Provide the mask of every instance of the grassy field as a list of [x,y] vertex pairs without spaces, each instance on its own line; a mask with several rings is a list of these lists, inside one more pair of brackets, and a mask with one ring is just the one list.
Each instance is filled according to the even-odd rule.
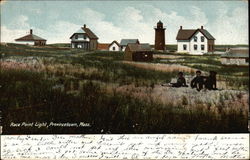
[[[65,44],[61,45],[52,45],[44,47],[36,47],[13,44],[1,45],[0,86],[0,104],[3,109],[4,120],[3,118],[4,134],[27,133],[129,133],[192,133],[196,132],[203,133],[242,132],[247,132],[248,96],[248,70],[244,68],[226,67],[219,64],[219,57],[215,55],[205,56],[173,55],[175,57],[155,58],[153,63],[123,62],[123,52],[107,52],[103,51],[87,52],[80,50],[67,48]],[[205,91],[200,93],[191,89],[165,88],[161,86],[162,83],[169,82],[175,77],[179,70],[185,70],[186,76],[193,76],[196,69],[200,69],[205,72],[212,69],[217,71],[219,75],[219,80],[227,81],[226,86],[231,90],[217,91]],[[91,124],[91,127],[14,127],[10,126],[11,122],[56,122],[61,123],[65,122],[76,123],[83,122]]]
[[226,66],[221,64],[220,59],[220,55],[209,55],[197,56],[193,55],[177,54],[172,54],[174,57],[174,61],[171,57],[169,58],[168,56],[160,58],[156,58],[154,59],[154,63],[170,64],[176,64],[176,63],[181,65],[191,67],[198,70],[204,71],[205,73],[211,71],[216,71],[218,74],[218,79],[222,81],[225,81],[230,88],[248,90],[249,88],[249,71],[248,67],[242,66]]

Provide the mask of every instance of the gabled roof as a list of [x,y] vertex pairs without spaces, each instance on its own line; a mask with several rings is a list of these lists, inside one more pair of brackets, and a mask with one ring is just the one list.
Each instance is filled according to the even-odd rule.
[[45,41],[47,40],[33,34],[29,34],[25,36],[17,39],[14,40],[16,41]]
[[203,34],[207,39],[211,40],[215,40],[215,39],[207,30],[203,29],[199,29],[200,32],[203,33]]
[[82,28],[77,31],[74,33],[86,33]]
[[86,28],[82,27],[82,28],[86,33],[90,39],[98,39],[98,37],[88,28]]
[[70,38],[70,39],[76,34],[85,34],[91,39],[98,39],[98,38],[89,28],[85,27],[81,27],[81,29],[80,29],[74,33],[72,35]]
[[109,47],[113,44],[116,43],[118,47],[119,46],[121,45],[116,41],[114,39],[114,41],[110,43],[108,47]]
[[231,48],[229,51],[222,55],[220,56],[223,58],[249,58],[249,48]]
[[121,46],[125,46],[129,44],[130,43],[136,43],[140,41],[137,39],[122,39],[120,43]]
[[147,44],[141,44],[129,43],[127,46],[128,49],[129,47],[130,51],[135,51],[133,52],[140,51],[151,51],[151,49],[150,45],[146,43]]
[[199,31],[209,40],[215,40],[215,39],[207,30],[203,29],[179,29],[176,39],[179,40],[189,40],[195,33]]
[[109,44],[107,43],[98,43],[97,48],[99,50],[108,50],[109,46]]
[[176,39],[179,40],[189,40],[191,37],[196,31],[196,30],[187,29],[183,30],[185,29],[179,29]]

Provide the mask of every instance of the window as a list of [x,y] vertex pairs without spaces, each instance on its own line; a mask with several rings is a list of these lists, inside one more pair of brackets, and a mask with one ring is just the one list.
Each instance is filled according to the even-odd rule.
[[194,50],[197,50],[197,45],[195,43],[194,48]]
[[201,42],[204,42],[204,36],[201,36]]
[[77,48],[82,48],[82,46],[83,45],[79,44],[78,43]]
[[187,45],[185,43],[183,46],[183,50],[187,50]]
[[245,61],[247,63],[249,63],[249,58],[246,58]]
[[115,47],[113,47],[113,51],[115,51]]
[[84,35],[84,39],[86,39],[86,35]]
[[204,47],[206,46],[202,45],[201,46],[201,50],[204,50]]
[[194,42],[197,42],[197,36],[194,36]]
[[75,35],[75,39],[78,39],[78,35]]

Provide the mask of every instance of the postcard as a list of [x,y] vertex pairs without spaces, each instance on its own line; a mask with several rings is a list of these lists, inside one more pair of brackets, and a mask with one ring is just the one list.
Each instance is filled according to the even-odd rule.
[[104,1],[56,1],[2,0],[1,5],[1,39],[0,62],[0,107],[1,159],[188,159],[249,159],[249,134],[249,72],[248,1],[241,0],[227,1]]

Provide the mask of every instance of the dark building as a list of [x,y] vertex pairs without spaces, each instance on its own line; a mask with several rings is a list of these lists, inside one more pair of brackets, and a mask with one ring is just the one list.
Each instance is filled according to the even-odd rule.
[[125,52],[124,59],[128,61],[152,61],[153,59],[153,51],[152,53],[151,48],[149,44],[128,44],[125,50]]
[[163,28],[163,24],[160,20],[157,24],[157,27],[153,29],[155,29],[155,50],[160,50],[164,51],[165,49],[165,28]]
[[46,39],[44,39],[38,36],[33,34],[33,30],[31,29],[30,28],[30,33],[27,35],[23,37],[16,39],[14,40],[17,42],[21,44],[25,44],[38,46],[42,46],[46,45]]
[[84,50],[89,51],[97,50],[98,44],[98,38],[89,28],[88,29],[84,23],[84,26],[76,32],[70,37],[71,41],[71,48],[80,48]]
[[125,51],[126,47],[128,44],[133,44],[131,43],[136,44],[140,44],[139,40],[137,39],[122,39],[120,43],[120,49],[121,51]]

